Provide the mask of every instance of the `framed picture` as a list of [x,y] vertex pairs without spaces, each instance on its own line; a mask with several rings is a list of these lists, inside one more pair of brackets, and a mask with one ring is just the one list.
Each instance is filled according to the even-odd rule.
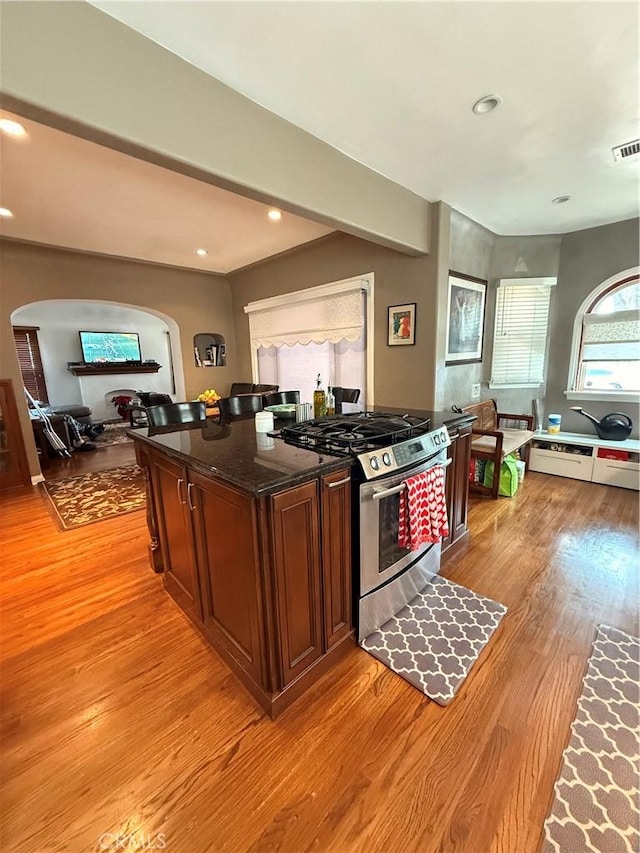
[[389,306],[388,311],[388,346],[409,345],[415,345],[415,327],[416,303],[401,305]]
[[479,362],[482,361],[482,355],[487,282],[482,280],[450,271],[448,285],[448,302],[445,365]]

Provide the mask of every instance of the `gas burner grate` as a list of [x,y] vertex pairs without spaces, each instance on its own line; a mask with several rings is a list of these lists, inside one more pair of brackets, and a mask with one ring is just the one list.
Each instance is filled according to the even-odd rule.
[[341,415],[329,416],[281,428],[281,435],[287,442],[302,447],[342,455],[355,455],[384,446],[390,445],[428,431],[430,426],[429,419],[375,412],[364,412],[351,415]]

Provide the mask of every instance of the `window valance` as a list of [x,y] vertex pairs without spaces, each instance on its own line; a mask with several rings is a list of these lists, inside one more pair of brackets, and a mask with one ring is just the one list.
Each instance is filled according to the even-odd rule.
[[[356,341],[362,336],[365,326],[365,306],[362,282],[336,292],[327,292],[322,288],[291,294],[291,301],[285,301],[286,296],[247,305],[244,310],[249,314],[250,335],[252,347],[264,347],[327,342]],[[322,291],[314,294],[313,290]],[[269,306],[269,302],[276,303]]]

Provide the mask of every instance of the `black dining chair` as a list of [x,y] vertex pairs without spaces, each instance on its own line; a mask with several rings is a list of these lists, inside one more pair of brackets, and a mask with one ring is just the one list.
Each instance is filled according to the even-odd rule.
[[136,391],[136,396],[144,407],[156,406],[173,402],[171,395],[152,391],[150,392]]
[[257,394],[263,394],[267,393],[276,392],[279,390],[279,386],[271,384],[254,384],[252,389],[252,393]]
[[261,394],[241,394],[241,395],[222,398],[217,401],[221,422],[244,419],[252,417],[258,412],[263,411],[263,399]]
[[202,421],[206,421],[206,406],[204,402],[188,401],[189,402],[173,403],[160,405],[147,408],[146,411],[150,426],[156,427],[182,424]]
[[298,404],[300,401],[300,391],[277,391],[263,394],[264,406],[270,406],[288,404]]
[[253,387],[254,387],[252,382],[233,382],[229,394],[230,397],[235,396],[242,394],[249,394],[253,393]]
[[136,391],[137,402],[135,399],[129,406],[129,421],[132,428],[147,426],[149,425],[146,409],[151,406],[156,406],[173,402],[171,396],[167,394],[156,392],[150,392]]
[[360,395],[360,389],[354,389],[335,386],[332,386],[332,390],[335,398],[335,410],[336,414],[342,414],[342,407],[343,403],[357,403]]

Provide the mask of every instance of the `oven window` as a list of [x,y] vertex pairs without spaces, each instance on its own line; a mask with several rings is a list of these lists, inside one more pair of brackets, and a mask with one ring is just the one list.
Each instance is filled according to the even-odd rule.
[[379,501],[379,556],[378,573],[384,572],[407,555],[411,551],[398,545],[399,499],[398,493],[384,498]]

